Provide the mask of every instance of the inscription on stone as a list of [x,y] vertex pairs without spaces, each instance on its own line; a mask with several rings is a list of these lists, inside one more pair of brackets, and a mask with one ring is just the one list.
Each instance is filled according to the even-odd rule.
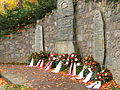
[[68,7],[68,4],[66,2],[62,2],[61,7],[63,9]]
[[73,4],[72,0],[58,0],[58,4],[57,5],[58,11],[57,11],[59,15],[58,17],[59,19],[57,21],[57,30],[58,30],[56,39],[58,40],[55,44],[55,45],[57,52],[62,53],[70,53],[74,52],[73,37],[73,12],[74,12],[73,8]]

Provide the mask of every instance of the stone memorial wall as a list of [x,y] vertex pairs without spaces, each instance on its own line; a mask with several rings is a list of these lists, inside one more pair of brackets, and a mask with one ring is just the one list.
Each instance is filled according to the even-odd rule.
[[20,32],[20,34],[13,35],[12,37],[8,39],[0,40],[0,63],[26,63],[26,59],[31,53],[35,51],[35,28],[31,28],[27,30],[23,30],[23,32]]
[[[35,34],[35,29],[30,30],[26,32],[23,32],[21,36],[17,36],[17,37],[6,40],[0,42],[0,55],[1,63],[4,62],[24,62],[26,57],[32,52],[35,50],[37,52],[44,49],[47,51],[55,52],[60,53],[69,53],[69,54],[75,51],[74,49],[77,48],[79,52],[82,57],[90,55],[92,55],[94,58],[96,60],[102,64],[104,63],[111,71],[113,74],[114,79],[120,84],[120,80],[119,82],[120,76],[120,47],[120,14],[119,9],[114,9],[112,8],[113,4],[105,6],[101,3],[97,3],[91,2],[87,3],[83,2],[85,1],[79,0],[75,9],[73,6],[72,0],[58,0],[58,1],[57,5],[58,9],[53,11],[51,15],[45,16],[45,18],[39,21],[36,26],[36,37]],[[76,40],[74,39],[74,35],[76,36]],[[73,22],[75,18],[76,22]],[[78,42],[76,44],[76,46],[74,42]]]
[[83,1],[78,1],[78,3],[76,9],[76,20],[77,28],[76,26],[77,38],[78,48],[82,56],[91,55],[93,56],[95,60],[96,60],[102,64],[104,63],[111,71],[113,74],[114,79],[120,84],[120,63],[120,11],[120,7],[118,11],[116,6],[115,10],[114,8],[111,7],[114,5],[102,5],[102,3],[96,3],[92,2],[86,3]]

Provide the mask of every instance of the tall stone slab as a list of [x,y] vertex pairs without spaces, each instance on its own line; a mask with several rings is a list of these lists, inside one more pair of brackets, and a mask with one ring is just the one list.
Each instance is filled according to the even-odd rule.
[[93,52],[94,56],[93,54],[95,60],[96,60],[102,64],[103,64],[104,56],[105,51],[104,53],[105,48],[104,43],[105,45],[104,38],[104,29],[102,28],[104,28],[102,16],[100,11],[99,10],[95,10],[94,15],[93,21],[94,23],[94,30],[93,43],[94,41],[93,45],[94,49],[93,47]]
[[[72,0],[58,0],[57,6],[58,10],[57,11],[58,15],[57,26],[57,30],[58,30],[56,39],[57,41],[55,45],[56,46],[56,50],[60,53],[70,53],[74,52],[73,37],[73,15],[74,13],[73,4]],[[68,50],[69,49],[71,50]]]
[[37,24],[36,26],[35,35],[35,52],[38,52],[43,51],[44,47],[43,49],[43,29],[41,25]]

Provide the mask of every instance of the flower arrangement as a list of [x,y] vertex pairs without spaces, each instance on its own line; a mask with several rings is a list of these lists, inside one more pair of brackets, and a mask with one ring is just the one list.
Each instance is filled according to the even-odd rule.
[[30,56],[27,57],[27,63],[30,63],[33,57],[33,65],[36,65],[38,61],[39,57],[39,54],[37,52],[33,52]]
[[47,71],[51,69],[56,67],[56,63],[59,63],[57,62],[58,58],[58,54],[57,53],[54,53],[50,54],[48,58],[48,62],[44,68],[46,72]]
[[66,67],[66,65],[65,65],[68,58],[68,54],[60,54],[57,58],[57,62],[56,60],[57,64],[56,67],[53,71],[52,69],[52,72],[57,73],[59,73],[60,69],[61,71],[64,70]]
[[68,54],[60,54],[58,58],[60,60],[62,60],[62,66],[60,70],[61,71],[67,72],[68,70],[69,65],[68,67],[69,62],[68,58]]
[[43,67],[44,71],[49,71],[47,70],[54,69],[50,71],[57,74],[60,71],[64,72],[68,72],[67,76],[68,75],[72,76],[76,76],[75,79],[81,79],[85,78],[84,79],[82,82],[86,83],[92,80],[92,81],[96,81],[90,85],[86,86],[88,88],[99,89],[103,83],[109,82],[109,81],[113,79],[112,76],[111,72],[104,66],[99,64],[96,60],[94,60],[92,56],[90,56],[82,58],[78,55],[75,53],[69,54],[71,55],[66,54],[62,54],[58,55],[57,53],[53,53],[49,54],[50,53],[41,51],[40,53],[36,53],[36,52],[31,54],[28,58],[29,63],[33,57],[34,61],[34,63],[35,65],[35,61],[36,61],[40,59],[44,59],[46,63],[45,64],[44,69]]
[[43,59],[45,61],[45,65],[46,63],[48,60],[47,61],[49,54],[49,52],[45,51],[41,51],[40,53],[34,52],[29,56],[27,58],[27,63],[30,63],[32,60],[33,58],[33,65],[36,65],[40,59]]
[[93,75],[92,80],[97,81],[102,81],[100,82],[104,83],[108,82],[113,79],[112,76],[111,72],[104,66],[101,66],[101,70],[94,74],[96,75]]

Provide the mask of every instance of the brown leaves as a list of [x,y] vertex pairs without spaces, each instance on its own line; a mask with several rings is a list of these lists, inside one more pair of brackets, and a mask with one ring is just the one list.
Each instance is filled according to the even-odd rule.
[[55,86],[58,87],[62,85],[64,83],[60,83]]
[[0,72],[4,72],[5,70],[4,69],[0,69]]
[[5,85],[9,83],[7,82],[2,78],[0,78],[0,86],[4,86]]

